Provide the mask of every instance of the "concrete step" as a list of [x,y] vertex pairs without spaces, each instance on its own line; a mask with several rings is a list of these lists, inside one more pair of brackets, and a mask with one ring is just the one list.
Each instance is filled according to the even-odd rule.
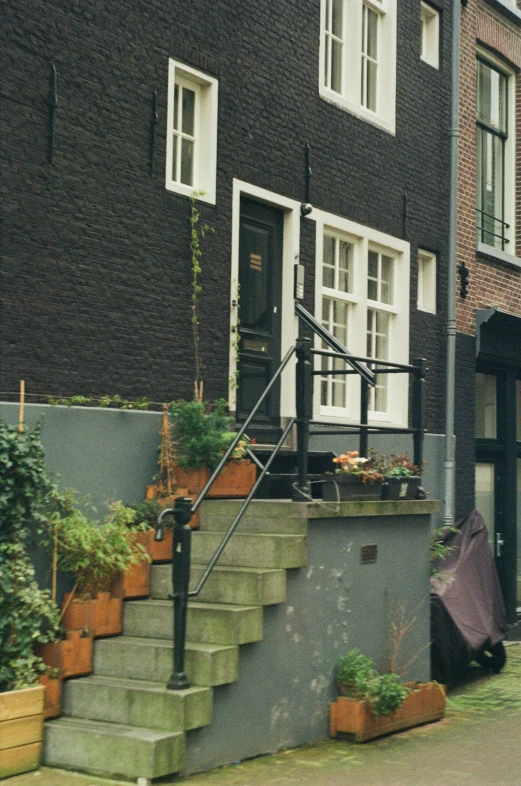
[[[119,636],[119,637],[96,640],[94,646],[94,671],[96,675],[112,676],[138,680],[154,680],[166,684],[173,670],[173,661],[172,642],[162,639]],[[213,687],[234,682],[238,679],[239,650],[237,645],[224,645],[187,642],[185,652],[185,670],[192,685]]]
[[[269,605],[284,602],[286,598],[286,570],[224,566],[217,565],[212,572],[198,597],[199,601],[222,603],[231,603],[249,605]],[[171,564],[151,566],[150,580],[151,584],[151,597],[158,599],[168,599],[172,591],[172,568]],[[191,576],[191,588],[195,587],[204,570],[204,566],[198,565],[192,565]]]
[[[236,532],[230,540],[219,560],[220,565],[273,568],[277,569],[302,567],[306,565],[306,535],[252,534],[243,534]],[[192,540],[192,563],[197,564],[207,564],[224,537],[225,532],[215,532],[195,531]]]
[[[242,644],[262,640],[263,632],[263,607],[256,606],[200,603],[189,603],[187,615],[187,639],[195,642],[221,644]],[[168,639],[172,642],[173,632],[173,605],[172,601],[156,600],[139,600],[126,602],[124,607],[123,628],[124,635],[132,636]]]
[[62,706],[64,714],[69,716],[167,731],[184,731],[207,725],[211,722],[213,690],[207,687],[195,687],[180,691],[167,690],[164,682],[154,682],[96,675],[65,682]]
[[181,771],[183,765],[185,745],[185,736],[183,732],[170,733],[132,726],[75,718],[63,717],[45,724],[44,759],[47,766],[78,770],[110,777],[124,777],[136,782],[138,778],[158,778]]
[[[298,504],[288,500],[275,501],[267,500],[253,500],[248,507],[236,530],[237,533],[264,534],[307,534],[307,509],[306,504]],[[202,504],[200,520],[202,531],[227,531],[238,512],[243,500],[207,500]]]

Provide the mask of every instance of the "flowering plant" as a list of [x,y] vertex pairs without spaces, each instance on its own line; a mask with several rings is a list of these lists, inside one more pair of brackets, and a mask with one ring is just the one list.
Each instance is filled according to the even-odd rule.
[[420,475],[420,471],[418,467],[411,462],[406,453],[400,454],[392,454],[386,468],[385,474],[390,477],[403,478]]
[[379,480],[383,480],[385,468],[383,458],[378,456],[375,452],[370,451],[369,457],[360,457],[358,451],[348,451],[348,452],[332,459],[333,463],[338,465],[334,472],[337,474],[346,474],[360,476],[363,483],[373,483]]

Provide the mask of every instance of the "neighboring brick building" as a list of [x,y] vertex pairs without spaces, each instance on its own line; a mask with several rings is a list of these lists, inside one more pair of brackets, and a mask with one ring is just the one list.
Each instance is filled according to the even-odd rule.
[[[403,362],[423,354],[428,360],[427,429],[443,431],[444,335],[446,290],[450,17],[447,1],[427,6],[416,0],[376,0],[375,4],[344,0],[247,4],[223,0],[216,4],[89,2],[10,0],[2,6],[3,133],[1,287],[2,395],[16,391],[23,377],[29,394],[146,396],[154,402],[192,396],[194,371],[191,323],[189,196],[194,188],[207,192],[199,202],[202,220],[215,230],[203,240],[200,327],[206,397],[227,396],[235,362],[232,350],[237,280],[249,275],[255,282],[241,281],[241,341],[240,408],[247,410],[262,378],[296,337],[298,325],[293,313],[293,267],[298,257],[306,267],[306,305],[359,354],[366,354],[368,325],[372,352]],[[333,422],[355,411],[356,389],[348,396],[344,380],[328,377],[316,413]],[[403,384],[395,376],[372,404],[379,418],[398,423],[408,416]],[[270,336],[265,347],[256,302],[271,280]],[[276,276],[266,271],[258,225],[269,226]],[[294,405],[288,379],[271,415],[289,415]],[[312,169],[309,197],[315,210],[301,221],[300,204],[306,197],[306,144]],[[418,251],[428,273],[418,294]]]
[[515,621],[520,596],[516,589],[518,570],[517,547],[521,509],[515,502],[519,498],[521,439],[521,213],[519,181],[521,170],[519,121],[521,109],[521,14],[515,3],[499,0],[472,0],[462,9],[461,32],[460,113],[458,251],[458,263],[468,270],[468,294],[463,298],[458,285],[457,306],[457,379],[456,392],[457,488],[458,514],[463,515],[475,505],[484,514],[496,546],[496,558],[511,623]]

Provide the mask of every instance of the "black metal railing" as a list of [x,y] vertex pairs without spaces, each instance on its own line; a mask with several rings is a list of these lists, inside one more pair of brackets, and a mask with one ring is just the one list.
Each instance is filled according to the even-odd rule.
[[[423,400],[424,360],[420,358],[412,365],[399,364],[353,355],[297,302],[296,314],[331,350],[312,349],[310,338],[300,338],[288,351],[267,387],[263,392],[196,500],[180,497],[175,500],[174,507],[163,510],[157,519],[155,540],[163,540],[163,519],[171,514],[175,521],[172,571],[174,632],[173,669],[167,688],[177,690],[188,688],[190,684],[184,669],[187,610],[189,599],[198,596],[245,513],[247,508],[294,425],[297,431],[297,473],[294,500],[310,499],[311,495],[308,483],[308,456],[310,435],[360,433],[360,455],[367,456],[369,434],[382,433],[411,433],[414,441],[414,463],[421,468],[423,457]],[[192,531],[188,523],[200,507],[215,480],[227,462],[267,396],[295,353],[296,357],[296,416],[289,419],[278,441],[264,465],[253,456],[259,471],[256,481],[193,590],[189,590],[191,542]],[[355,374],[361,377],[361,399],[360,422],[322,430],[311,426],[324,425],[313,421],[313,376],[328,374]],[[412,405],[412,428],[370,425],[368,421],[369,387],[376,387],[377,374],[406,373],[413,376]],[[313,356],[326,356],[345,361],[346,369],[313,370]]]
[[[495,246],[495,238],[499,238],[501,245],[501,250],[505,250],[505,245],[509,243],[509,239],[507,238],[505,233],[511,226],[503,220],[476,207],[476,228],[480,241],[486,244],[489,239],[488,245]],[[496,233],[496,224],[500,231]],[[487,228],[487,223],[493,225]]]

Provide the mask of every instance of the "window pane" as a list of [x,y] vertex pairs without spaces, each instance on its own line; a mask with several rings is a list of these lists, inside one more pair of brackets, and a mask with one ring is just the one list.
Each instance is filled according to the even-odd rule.
[[180,137],[176,134],[173,135],[172,154],[172,180],[177,182],[179,178],[178,173],[178,149],[180,142]]
[[502,139],[494,134],[487,132],[483,132],[482,167],[482,182],[481,186],[484,216],[483,214],[484,243],[500,247],[503,234],[503,147],[504,143]]
[[335,254],[335,239],[328,236],[324,236],[323,243],[323,286],[334,288],[334,276]]
[[174,90],[174,114],[173,125],[174,129],[179,130],[179,85],[175,83]]
[[475,398],[476,414],[476,437],[495,439],[497,436],[497,415],[496,376],[478,373],[476,375],[476,394]]
[[493,542],[495,525],[495,468],[493,463],[477,463],[475,466],[475,505],[482,515],[488,530],[488,539],[492,546]]
[[195,92],[186,88],[183,88],[182,93],[182,132],[194,137],[195,119]]
[[378,253],[369,250],[368,255],[368,298],[372,300],[377,300],[377,296],[378,260]]
[[342,56],[343,44],[333,39],[331,41],[331,89],[340,94],[342,90]]
[[343,38],[342,32],[343,12],[343,6],[344,0],[332,0],[332,33],[339,38]]
[[367,7],[365,7],[367,14],[367,42],[366,53],[372,60],[377,60],[377,36],[378,14]]
[[340,340],[342,340],[343,335],[345,339],[345,326],[347,322],[347,305],[344,301],[333,301],[334,307],[334,320],[335,326],[342,326],[342,330],[335,328],[334,335]]
[[477,115],[479,120],[504,132],[507,130],[507,95],[506,91],[507,83],[507,77],[503,74],[488,64],[478,60],[477,65]]
[[377,89],[377,64],[368,60],[367,65],[366,89],[365,106],[372,111],[376,111],[376,107],[377,103],[376,99]]
[[381,271],[381,284],[380,299],[382,303],[391,305],[393,302],[393,258],[383,255],[382,254]]
[[186,185],[193,185],[193,159],[194,143],[190,140],[182,138],[181,143],[181,171],[180,182]]
[[332,404],[336,407],[345,407],[345,380],[341,378],[333,377],[333,400]]
[[350,244],[344,241],[339,241],[339,256],[338,265],[339,269],[338,284],[338,290],[345,292],[349,292],[350,290],[349,271],[350,263]]

